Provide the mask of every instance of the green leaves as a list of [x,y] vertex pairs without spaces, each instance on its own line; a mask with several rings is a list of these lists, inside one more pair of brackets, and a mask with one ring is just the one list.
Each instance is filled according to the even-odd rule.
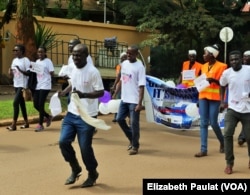
[[37,48],[42,45],[45,46],[47,50],[50,50],[56,46],[56,44],[57,38],[55,33],[53,32],[52,27],[47,27],[44,25],[37,24],[35,32],[35,43]]

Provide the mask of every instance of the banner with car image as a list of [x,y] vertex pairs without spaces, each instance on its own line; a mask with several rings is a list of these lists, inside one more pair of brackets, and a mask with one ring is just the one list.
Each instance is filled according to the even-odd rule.
[[[147,75],[146,78],[145,103],[146,111],[146,115],[148,122],[153,122],[167,126],[167,127],[179,130],[198,130],[200,122],[199,110],[197,106],[198,98],[198,92],[195,87],[187,88],[181,88],[173,86],[169,86],[168,83],[155,77]],[[218,120],[221,127],[224,128],[224,113],[218,115],[219,116]]]

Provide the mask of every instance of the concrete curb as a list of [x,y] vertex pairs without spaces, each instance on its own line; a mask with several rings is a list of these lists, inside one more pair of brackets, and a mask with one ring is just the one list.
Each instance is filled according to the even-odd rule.
[[[8,126],[12,124],[12,119],[3,119],[5,120],[0,120],[0,127],[4,126]],[[39,119],[39,117],[37,116],[33,116],[29,117],[29,124],[33,124],[38,123]],[[62,120],[65,115],[63,114],[59,115],[56,116],[52,118],[54,119],[51,121],[57,121]],[[17,123],[17,125],[22,125],[24,124],[24,120],[22,119],[23,120],[18,120]]]

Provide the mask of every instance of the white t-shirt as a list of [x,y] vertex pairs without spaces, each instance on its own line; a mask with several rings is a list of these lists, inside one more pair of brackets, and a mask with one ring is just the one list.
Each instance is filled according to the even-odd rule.
[[236,111],[236,112],[245,113],[250,113],[250,99],[243,96],[246,96],[243,94],[249,94],[250,92],[250,66],[243,65],[241,69],[239,71],[235,71],[231,68],[227,69],[223,72],[221,77],[220,80],[220,85],[225,87],[228,83],[228,107]]
[[[80,91],[84,93],[89,93],[95,91],[103,90],[104,88],[101,76],[97,68],[88,62],[83,68],[79,69],[75,66],[74,66],[70,75],[69,75],[71,79],[70,79],[72,87],[72,91],[75,87],[75,89]],[[81,102],[84,106],[87,112],[90,116],[97,116],[98,114],[98,98],[93,99],[85,98],[80,98]],[[80,115],[79,114],[78,110],[73,101],[70,101],[69,105],[68,106],[68,112],[70,112],[76,115]]]
[[24,58],[14,58],[12,62],[11,67],[14,76],[13,79],[13,83],[14,87],[18,87],[27,88],[27,85],[28,77],[21,73],[16,67],[18,65],[21,70],[25,71],[29,70],[30,66],[30,60],[26,57],[22,57]]
[[146,84],[146,77],[145,68],[140,60],[135,61],[137,62],[131,63],[128,61],[130,60],[126,60],[122,63],[121,68],[121,80],[122,84],[121,91],[121,99],[124,101],[122,102],[138,104],[139,100],[139,86],[145,86]]
[[42,67],[41,68],[43,73],[37,73],[37,83],[36,90],[44,89],[47,90],[51,90],[52,86],[52,82],[51,73],[52,72],[54,71],[54,67],[52,61],[48,58],[46,58],[42,60],[38,59],[35,63]]

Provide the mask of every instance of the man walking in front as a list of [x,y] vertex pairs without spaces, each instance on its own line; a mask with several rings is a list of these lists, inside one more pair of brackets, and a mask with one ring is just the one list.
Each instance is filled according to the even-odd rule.
[[[233,174],[233,168],[235,159],[233,147],[234,146],[233,141],[234,141],[233,136],[238,122],[241,122],[243,131],[244,132],[247,144],[247,150],[249,160],[250,158],[250,131],[249,133],[250,125],[250,97],[250,67],[242,64],[242,57],[241,52],[236,50],[229,53],[229,62],[231,67],[223,72],[220,81],[220,94],[221,100],[220,111],[222,112],[225,107],[224,99],[226,87],[228,86],[228,108],[225,117],[224,140],[226,167],[224,171],[227,174]],[[250,168],[250,159],[247,166]]]
[[[78,162],[74,148],[72,147],[72,143],[75,139],[77,135],[77,137],[80,149],[82,160],[88,172],[88,176],[81,186],[82,188],[86,187],[90,187],[94,185],[99,175],[97,171],[98,162],[95,157],[92,145],[92,138],[96,127],[90,126],[87,120],[81,118],[81,114],[78,108],[76,103],[71,98],[68,106],[68,111],[63,121],[60,135],[59,144],[61,151],[65,161],[69,163],[72,171],[70,177],[66,180],[65,185],[73,184],[79,177],[81,175],[82,169]],[[104,95],[104,88],[101,76],[99,72],[93,64],[87,62],[87,56],[89,55],[87,46],[83,44],[77,44],[73,49],[72,55],[75,66],[74,66],[70,75],[70,80],[71,84],[63,91],[58,93],[60,97],[66,94],[71,90],[73,90],[72,93],[77,93],[80,99],[80,104],[86,109],[86,113],[91,117],[96,118],[98,114],[98,98]]]

